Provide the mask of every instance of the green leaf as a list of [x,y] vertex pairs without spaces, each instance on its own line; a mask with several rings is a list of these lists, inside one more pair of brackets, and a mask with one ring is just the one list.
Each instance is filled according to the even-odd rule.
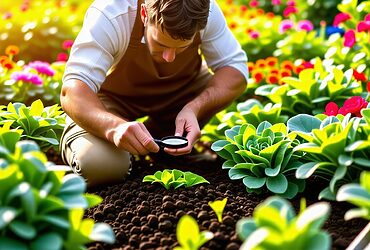
[[273,177],[267,177],[266,184],[267,187],[271,192],[279,194],[283,193],[287,190],[288,184],[288,182],[286,178],[283,174],[278,174],[277,176]]
[[23,242],[17,242],[17,241],[10,238],[4,237],[0,237],[0,249],[3,250],[9,250],[7,249],[16,250],[28,250],[28,249],[27,245],[22,243]]
[[224,200],[217,200],[212,202],[208,202],[208,204],[212,209],[215,213],[217,217],[219,222],[222,223],[222,215],[227,202],[227,198],[222,199]]
[[336,199],[337,198],[338,201],[347,201],[358,206],[363,207],[370,207],[370,193],[368,192],[358,184],[347,184],[339,188]]
[[318,162],[309,162],[302,165],[297,169],[296,174],[296,178],[299,179],[306,179],[310,177],[320,166],[324,166],[322,163]]
[[329,235],[325,232],[318,232],[318,233],[314,235],[309,239],[306,242],[307,245],[305,247],[306,250],[316,250],[318,249],[323,250],[327,250],[331,249],[331,239]]
[[52,232],[48,233],[46,233],[39,236],[31,243],[31,250],[58,250],[62,249],[63,245],[63,241],[62,237],[59,234]]
[[249,175],[247,174],[251,172],[244,169],[233,169],[233,168],[228,171],[229,178],[232,180],[241,179]]
[[368,148],[370,148],[370,141],[369,141],[360,140],[356,141],[347,146],[345,149],[346,152],[351,152],[361,150]]
[[30,240],[34,238],[37,234],[37,232],[33,225],[28,224],[22,221],[16,220],[14,221],[12,221],[9,226],[13,233],[14,233],[21,238],[25,239],[26,240]]
[[108,224],[104,223],[96,223],[93,228],[92,232],[90,233],[89,238],[94,241],[98,241],[103,242],[110,244],[113,244],[115,241],[115,235],[112,229]]
[[186,187],[188,187],[203,183],[209,183],[206,179],[201,176],[198,175],[190,172],[185,172],[185,173]]
[[9,207],[1,206],[0,209],[0,230],[1,230],[8,226],[16,217],[19,212],[14,208],[13,207]]
[[182,247],[190,249],[194,249],[193,247],[195,246],[197,241],[199,241],[200,235],[200,233],[198,225],[195,219],[192,217],[188,215],[183,215],[180,219],[177,225],[177,228],[176,233],[178,242]]
[[327,218],[329,214],[330,210],[330,206],[328,203],[324,202],[320,202],[314,204],[310,206],[299,215],[296,222],[296,226],[298,230],[302,230],[307,229],[307,231],[309,230],[313,230],[315,231],[320,229]]
[[266,177],[260,178],[251,176],[247,176],[243,178],[243,182],[245,186],[252,189],[256,189],[260,188],[264,186],[266,182]]
[[74,174],[68,174],[63,177],[62,186],[59,192],[60,195],[79,194],[85,192],[86,188],[86,184],[84,180],[81,176]]
[[233,167],[234,167],[235,163],[235,162],[231,160],[229,160],[225,161],[222,165],[222,169],[229,169]]
[[321,120],[313,116],[305,114],[299,114],[289,119],[287,123],[288,129],[290,131],[298,131],[306,133],[310,133],[313,129],[317,129],[320,128]]
[[244,241],[246,239],[257,229],[257,226],[253,219],[247,218],[243,218],[238,221],[236,225],[236,230],[238,235],[240,239]]

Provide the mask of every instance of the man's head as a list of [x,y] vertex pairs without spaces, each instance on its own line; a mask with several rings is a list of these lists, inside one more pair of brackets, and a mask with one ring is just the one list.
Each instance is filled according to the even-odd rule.
[[210,0],[146,0],[144,4],[141,5],[141,17],[145,27],[145,37],[147,41],[149,49],[155,60],[160,61],[165,61],[170,62],[174,60],[176,55],[180,53],[192,43],[196,33],[205,27],[208,19]]

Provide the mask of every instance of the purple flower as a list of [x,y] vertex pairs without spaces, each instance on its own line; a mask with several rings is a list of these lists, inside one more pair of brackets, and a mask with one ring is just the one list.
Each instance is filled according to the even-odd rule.
[[36,61],[32,62],[31,61],[28,65],[28,67],[32,68],[38,71],[39,73],[44,74],[48,76],[54,76],[55,72],[50,66],[50,64],[46,62]]
[[23,71],[19,71],[11,74],[11,79],[18,81],[21,81],[34,84],[36,85],[40,85],[42,84],[42,80],[41,77],[35,74],[28,72]]
[[260,34],[258,31],[251,31],[249,34],[252,39],[256,39],[259,38]]
[[287,30],[292,29],[294,25],[293,21],[292,21],[288,19],[284,19],[286,20],[282,20],[279,27],[279,33],[281,33],[281,34],[286,32]]
[[304,30],[308,32],[313,30],[314,27],[312,23],[308,20],[302,20],[298,22],[297,26],[297,30]]

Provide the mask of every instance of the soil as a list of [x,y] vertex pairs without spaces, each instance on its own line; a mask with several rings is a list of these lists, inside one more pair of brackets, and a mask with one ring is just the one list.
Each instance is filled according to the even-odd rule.
[[[201,231],[208,230],[214,232],[214,238],[202,246],[200,250],[238,250],[242,242],[238,238],[235,231],[235,224],[240,218],[252,216],[254,208],[270,195],[260,195],[247,193],[243,184],[240,180],[233,181],[228,178],[227,171],[221,169],[222,159],[215,162],[190,166],[176,162],[175,166],[159,164],[148,161],[141,160],[134,163],[132,172],[125,182],[119,184],[91,189],[87,192],[98,194],[104,199],[102,203],[96,207],[89,209],[84,216],[92,218],[97,222],[104,222],[111,225],[116,236],[116,243],[112,245],[93,243],[88,246],[88,250],[105,249],[143,249],[172,249],[177,246],[176,233],[176,225],[182,215],[187,214],[196,219]],[[332,249],[345,249],[368,222],[361,219],[356,219],[348,221],[344,221],[344,213],[352,206],[347,203],[331,202],[331,213],[323,228],[328,231],[332,239]],[[210,183],[191,187],[167,190],[158,183],[152,184],[142,181],[143,177],[166,168],[171,169],[175,168],[184,171],[191,171],[206,178]],[[318,201],[317,197],[324,184],[318,180],[308,180],[306,191],[290,201],[298,212],[301,197],[305,197],[307,201],[307,206]],[[215,214],[207,202],[225,198],[229,198],[224,211],[222,224],[218,222]]]

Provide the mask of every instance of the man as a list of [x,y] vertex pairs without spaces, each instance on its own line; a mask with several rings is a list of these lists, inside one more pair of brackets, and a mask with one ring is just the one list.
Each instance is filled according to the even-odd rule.
[[[244,91],[248,72],[246,64],[246,56],[227,26],[221,11],[215,0],[136,0],[96,0],[87,11],[83,26],[72,48],[63,79],[61,98],[62,107],[68,115],[67,126],[62,137],[61,147],[63,160],[72,167],[74,171],[85,177],[90,186],[122,180],[129,172],[131,155],[144,155],[158,152],[160,148],[152,139],[175,134],[186,137],[190,143],[187,147],[179,149],[163,149],[167,154],[175,156],[189,154],[200,136],[200,128],[216,113],[224,108]],[[214,74],[209,73],[206,65],[202,63],[202,55]],[[143,124],[135,119],[145,116],[149,117]]]

